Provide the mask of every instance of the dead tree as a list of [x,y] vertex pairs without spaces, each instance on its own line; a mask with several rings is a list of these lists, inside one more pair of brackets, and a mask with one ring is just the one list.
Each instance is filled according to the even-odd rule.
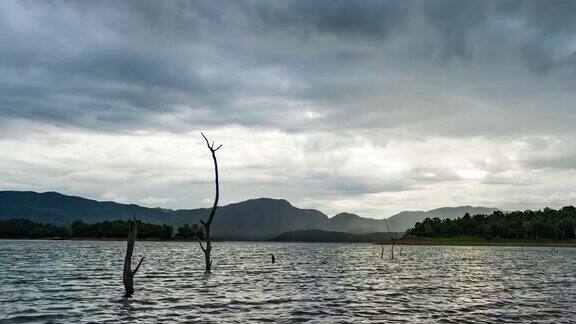
[[125,289],[125,298],[128,298],[132,296],[134,292],[133,279],[144,259],[144,257],[141,258],[138,264],[134,270],[131,270],[132,258],[137,231],[136,217],[134,213],[132,221],[130,220],[128,237],[127,240],[127,248],[124,262],[123,275],[123,281]]
[[380,242],[381,250],[381,258],[384,258],[384,254],[385,250],[384,247],[384,243],[382,242]]
[[396,241],[396,235],[394,232],[394,237],[390,239],[390,229],[386,217],[384,220],[386,225],[389,236],[390,240],[391,239],[392,243],[391,248],[391,258],[393,261],[394,257],[394,248]]
[[271,254],[271,261],[273,265],[275,262],[275,258],[274,254]]
[[211,258],[211,249],[212,251],[210,228],[215,215],[216,211],[218,207],[219,195],[219,177],[217,160],[216,155],[216,151],[222,147],[222,144],[215,148],[214,146],[214,142],[210,143],[206,137],[202,132],[201,134],[205,141],[207,146],[211,153],[213,159],[215,174],[215,196],[214,203],[211,210],[209,217],[207,221],[200,219],[200,223],[204,226],[204,231],[205,247],[202,243],[202,240],[198,238],[199,245],[204,253],[205,257],[205,272],[209,273],[211,270],[212,261]]

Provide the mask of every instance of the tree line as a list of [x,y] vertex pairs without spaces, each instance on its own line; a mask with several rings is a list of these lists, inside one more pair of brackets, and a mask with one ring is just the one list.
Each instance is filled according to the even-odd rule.
[[70,237],[70,230],[64,227],[57,226],[50,224],[37,223],[27,219],[11,219],[7,220],[0,220],[0,238],[17,238],[15,239],[26,238],[36,239],[43,238],[50,238],[59,237],[66,238]]
[[[18,239],[27,238],[31,239],[52,238],[125,238],[128,236],[130,228],[130,221],[117,220],[92,223],[88,223],[78,220],[74,221],[70,227],[57,226],[52,224],[46,224],[25,219],[10,219],[6,220],[0,220],[0,238],[13,238]],[[166,224],[154,224],[137,221],[138,231],[138,238],[143,239],[160,239],[164,240],[177,239],[193,239],[197,238],[204,239],[204,234],[202,228],[198,225],[193,225],[185,224],[179,227],[174,235],[173,231],[173,227]]]
[[462,235],[480,237],[488,239],[497,238],[546,239],[563,240],[576,239],[576,208],[572,206],[567,206],[557,210],[550,208],[533,211],[532,210],[509,212],[496,211],[489,215],[480,214],[472,216],[467,213],[462,217],[455,219],[426,218],[424,221],[416,223],[414,227],[407,231],[406,235],[426,237],[437,237],[441,238],[458,236]]

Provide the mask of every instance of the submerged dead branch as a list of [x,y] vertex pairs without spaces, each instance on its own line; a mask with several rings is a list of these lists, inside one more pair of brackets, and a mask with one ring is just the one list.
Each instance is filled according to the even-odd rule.
[[391,248],[391,259],[393,260],[395,258],[394,253],[394,248],[396,241],[396,233],[394,233],[394,237],[390,239],[390,229],[386,217],[384,220],[386,225],[389,236],[390,240],[391,239],[392,243]]
[[132,296],[134,292],[133,279],[135,275],[139,269],[144,259],[144,257],[141,258],[138,264],[134,270],[131,270],[132,258],[135,242],[137,235],[137,229],[136,216],[134,213],[132,221],[130,220],[128,237],[127,240],[127,248],[124,262],[123,275],[123,281],[125,289],[125,298],[128,298]]

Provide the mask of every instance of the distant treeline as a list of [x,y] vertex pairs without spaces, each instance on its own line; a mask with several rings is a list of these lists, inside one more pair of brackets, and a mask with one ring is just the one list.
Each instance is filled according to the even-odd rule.
[[453,220],[449,219],[429,218],[415,224],[413,228],[407,231],[407,235],[426,237],[450,237],[463,235],[480,237],[489,239],[494,238],[550,239],[561,240],[574,239],[576,235],[576,207],[568,206],[557,210],[549,208],[535,211],[530,210],[511,212],[496,211],[490,215],[478,215],[472,216],[468,213],[463,216]]
[[[70,228],[35,222],[25,219],[10,219],[8,220],[0,220],[0,238],[29,238],[33,239],[48,238],[126,238],[129,230],[129,221],[115,220],[117,221],[105,221],[94,223],[86,223],[78,220],[73,222]],[[178,228],[174,236],[172,226],[164,224],[153,224],[137,221],[138,225],[137,237],[143,239],[161,239],[165,240],[174,239],[193,239],[197,237],[203,238],[203,232],[200,226],[186,224]]]
[[70,235],[70,230],[64,227],[55,226],[51,224],[46,224],[38,223],[25,219],[11,219],[7,220],[0,220],[0,238],[50,238],[57,237],[68,238]]

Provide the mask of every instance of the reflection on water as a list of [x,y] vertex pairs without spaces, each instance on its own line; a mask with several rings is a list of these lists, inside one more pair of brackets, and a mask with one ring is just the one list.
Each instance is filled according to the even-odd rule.
[[[7,322],[188,322],[193,321],[226,322],[273,321],[291,322],[313,320],[320,322],[455,322],[554,322],[576,322],[575,289],[576,249],[562,248],[555,254],[547,248],[477,247],[473,250],[469,247],[403,247],[403,253],[394,260],[380,259],[380,247],[368,244],[322,244],[230,242],[214,243],[214,272],[208,276],[203,275],[201,253],[195,242],[137,242],[134,257],[147,256],[135,280],[135,296],[128,300],[123,300],[122,267],[125,247],[123,242],[25,241],[0,241],[0,318]],[[276,255],[276,264],[270,262],[270,253]]]

